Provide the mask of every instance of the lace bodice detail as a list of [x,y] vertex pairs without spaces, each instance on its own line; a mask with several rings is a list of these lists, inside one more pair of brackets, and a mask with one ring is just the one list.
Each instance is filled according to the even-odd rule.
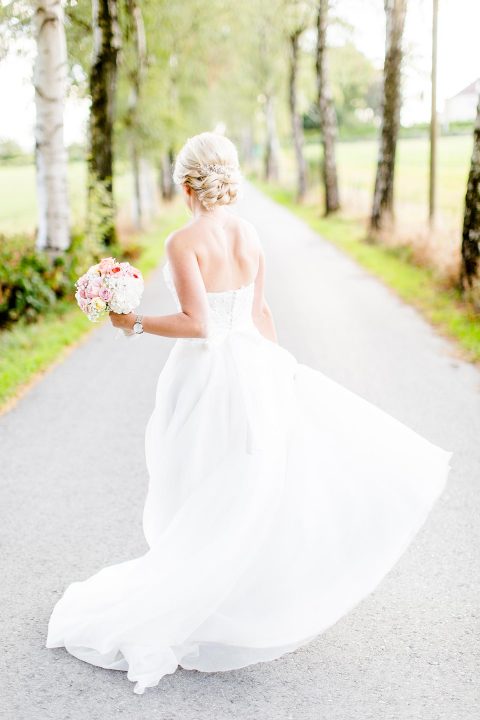
[[[236,289],[224,291],[206,293],[209,306],[208,331],[208,342],[219,340],[231,331],[238,329],[255,329],[252,316],[252,311],[254,291],[254,282]],[[169,263],[167,261],[163,267],[163,273],[166,284],[170,291],[175,302],[178,311],[182,310],[174,283]],[[205,338],[189,338],[190,341],[205,342]]]

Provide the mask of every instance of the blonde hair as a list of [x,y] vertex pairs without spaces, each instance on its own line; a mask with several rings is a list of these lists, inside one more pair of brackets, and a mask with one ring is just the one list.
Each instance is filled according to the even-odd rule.
[[177,185],[187,184],[196,194],[199,201],[207,210],[211,210],[216,205],[227,205],[233,203],[237,200],[241,178],[237,149],[232,141],[225,136],[214,132],[203,132],[188,139],[176,158],[173,174],[173,180]]

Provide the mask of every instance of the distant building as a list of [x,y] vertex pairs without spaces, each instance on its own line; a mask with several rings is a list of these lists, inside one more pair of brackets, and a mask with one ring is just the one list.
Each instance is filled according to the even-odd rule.
[[446,125],[452,122],[473,121],[476,116],[476,110],[480,93],[480,77],[455,95],[445,101],[444,110],[441,116],[442,123]]

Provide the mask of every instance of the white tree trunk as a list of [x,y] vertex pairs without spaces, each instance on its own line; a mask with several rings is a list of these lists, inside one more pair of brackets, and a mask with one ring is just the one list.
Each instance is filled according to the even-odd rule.
[[159,210],[158,193],[154,170],[150,161],[145,158],[141,158],[140,163],[141,191],[143,195],[143,205],[147,212],[147,216],[150,221],[157,216]]
[[158,196],[154,172],[150,162],[145,158],[137,158],[137,171],[133,173],[133,179],[134,187],[132,208],[134,225],[137,229],[141,229],[147,226],[158,213]]
[[403,56],[403,37],[407,5],[407,0],[384,0],[386,17],[386,38],[384,68],[382,109],[382,123],[380,131],[380,141],[373,201],[370,223],[370,228],[375,231],[381,229],[387,219],[393,222],[394,183],[397,140],[400,122],[401,96],[401,71]]
[[34,28],[37,46],[37,54],[34,71],[36,118],[35,138],[36,147],[37,185],[39,216],[38,231],[36,244],[39,249],[56,250],[66,250],[70,245],[68,196],[67,185],[67,157],[63,137],[63,120],[67,73],[67,58],[63,8],[60,0],[35,0]]
[[279,144],[276,127],[275,106],[275,99],[272,93],[268,93],[266,99],[265,108],[266,130],[265,174],[265,178],[268,182],[270,180],[277,181],[279,178]]

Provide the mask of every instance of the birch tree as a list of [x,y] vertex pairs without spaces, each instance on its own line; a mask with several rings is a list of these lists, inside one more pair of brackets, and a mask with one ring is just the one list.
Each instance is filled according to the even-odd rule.
[[263,111],[265,132],[263,166],[264,180],[269,181],[275,181],[279,180],[280,164],[280,147],[277,128],[277,100],[284,75],[284,64],[282,56],[285,38],[283,25],[279,23],[279,18],[285,10],[283,0],[273,0],[260,6],[256,2],[251,3],[253,30],[251,44],[251,52],[248,64],[248,70],[256,80],[258,96]]
[[319,115],[323,151],[322,172],[325,194],[325,214],[327,215],[339,209],[340,203],[335,148],[337,133],[337,120],[329,78],[327,52],[327,28],[328,22],[329,0],[319,0],[317,14],[316,71]]
[[140,104],[142,88],[147,66],[147,45],[143,15],[141,8],[137,0],[126,0],[126,12],[127,16],[126,37],[132,48],[131,58],[128,73],[130,89],[126,122],[129,133],[129,139],[134,189],[134,221],[137,229],[142,229],[145,223],[153,213],[153,200],[149,196],[149,188],[153,186],[150,179],[151,169],[145,158],[141,157],[141,149],[138,136],[141,130],[140,115]]
[[299,45],[300,38],[304,29],[303,27],[298,27],[291,32],[289,37],[290,49],[289,95],[289,101],[292,129],[292,135],[297,167],[297,200],[300,201],[305,197],[307,183],[306,176],[306,164],[303,150],[304,140],[302,118],[298,110],[298,67]]
[[265,145],[264,168],[264,176],[267,181],[272,180],[276,181],[279,177],[279,143],[276,124],[276,118],[275,105],[276,99],[272,91],[268,91],[265,97],[265,114],[266,132]]
[[63,123],[67,76],[67,56],[63,10],[60,0],[36,0],[34,9],[33,24],[37,50],[34,71],[34,80],[36,115],[35,136],[36,178],[39,216],[36,243],[37,247],[54,253],[67,249],[70,243],[68,191],[67,186],[67,157],[63,135]]
[[438,130],[437,107],[437,67],[438,63],[437,58],[438,54],[437,50],[438,44],[438,0],[433,0],[432,5],[432,50],[431,73],[431,109],[430,132],[429,185],[429,223],[432,228],[434,228],[437,208],[437,150]]
[[89,146],[88,217],[88,233],[108,245],[115,241],[115,215],[113,193],[113,132],[117,79],[117,61],[121,43],[121,37],[118,23],[117,0],[92,0],[93,52],[90,81],[91,106],[89,132]]
[[[475,127],[473,149],[466,193],[461,254],[462,252],[461,283],[464,292],[476,286],[478,292],[480,284],[479,280],[480,270],[480,97],[479,97]],[[480,300],[480,296],[476,300]]]
[[400,117],[401,99],[401,70],[403,55],[402,43],[406,12],[407,0],[385,0],[386,28],[386,48],[385,52],[382,107],[382,118],[380,136],[380,143],[373,202],[370,223],[371,230],[377,230],[381,228],[386,216],[393,217],[394,178],[396,150]]
[[175,157],[174,156],[174,152],[172,148],[162,152],[160,162],[159,177],[159,181],[162,199],[166,200],[170,200],[173,198],[175,191],[175,187],[172,176]]

